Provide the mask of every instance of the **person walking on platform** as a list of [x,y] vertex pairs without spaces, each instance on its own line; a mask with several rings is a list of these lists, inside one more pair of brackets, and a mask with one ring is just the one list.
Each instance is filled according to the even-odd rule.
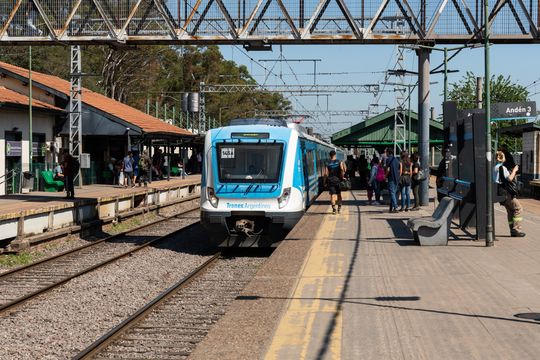
[[420,210],[419,188],[420,182],[424,180],[420,178],[420,169],[421,169],[419,160],[419,156],[416,151],[411,157],[412,167],[412,177],[411,186],[414,198],[415,206],[410,210],[415,211]]
[[328,153],[330,158],[327,163],[325,169],[324,177],[325,181],[325,186],[327,186],[331,197],[332,212],[335,216],[336,212],[336,202],[338,207],[337,209],[337,213],[341,213],[342,202],[342,198],[341,194],[340,183],[343,178],[346,171],[344,164],[340,161],[336,159],[336,151],[332,150]]
[[386,175],[388,179],[388,190],[390,194],[390,213],[397,213],[397,195],[398,187],[400,179],[400,165],[399,160],[395,158],[394,153],[392,149],[387,149],[386,170]]
[[409,211],[410,205],[410,194],[412,179],[411,180],[412,168],[412,164],[409,158],[408,152],[404,152],[401,154],[400,169],[400,178],[401,200],[401,207],[398,211]]
[[506,161],[505,155],[502,151],[498,151],[496,157],[497,163],[494,169],[494,179],[497,184],[497,190],[499,195],[504,195],[505,199],[501,204],[505,207],[507,214],[508,222],[510,229],[511,237],[523,237],[527,234],[521,231],[522,213],[522,207],[517,198],[517,182],[516,175],[520,166],[515,165],[511,171],[504,165]]

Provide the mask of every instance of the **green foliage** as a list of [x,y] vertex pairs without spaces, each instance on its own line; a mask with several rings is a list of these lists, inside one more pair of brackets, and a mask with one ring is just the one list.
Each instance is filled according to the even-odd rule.
[[[519,102],[527,100],[529,93],[525,87],[512,81],[509,75],[507,78],[502,75],[493,75],[491,78],[491,103],[502,102]],[[467,72],[465,76],[459,82],[451,84],[451,88],[448,95],[449,101],[456,101],[459,109],[472,109],[476,107],[476,76],[471,72]],[[521,150],[521,138],[516,139],[507,135],[502,135],[499,139],[499,145],[506,145],[510,150],[517,151]],[[495,125],[492,125],[492,134],[495,138],[495,134],[497,127],[507,127],[516,124],[524,123],[525,119],[516,121],[509,120],[507,121],[497,121]]]
[[[219,84],[256,84],[246,67],[224,59],[217,46],[196,47],[192,46],[149,46],[127,47],[88,46],[82,48],[83,71],[86,75],[83,79],[83,86],[145,111],[148,100],[153,108],[156,101],[162,110],[166,103],[170,110],[174,105],[179,112],[180,104],[180,92],[198,92],[200,82]],[[212,94],[207,96],[206,109],[208,117],[218,118],[220,107],[223,121],[235,117],[252,115],[255,109],[279,110],[290,108],[290,102],[280,94],[270,93],[244,94],[232,93],[230,94]],[[69,47],[55,46],[33,46],[32,68],[36,71],[69,79]],[[0,60],[22,67],[29,67],[28,47],[5,47],[0,47]]]
[[13,267],[26,265],[44,256],[42,253],[36,252],[32,253],[26,252],[23,252],[16,254],[0,255],[0,266],[5,267]]

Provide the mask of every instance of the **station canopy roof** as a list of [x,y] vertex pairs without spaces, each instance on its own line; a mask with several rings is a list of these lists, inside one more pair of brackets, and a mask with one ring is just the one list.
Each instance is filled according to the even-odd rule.
[[[7,106],[19,108],[28,109],[29,105],[29,97],[6,88],[0,85],[0,107]],[[38,109],[46,111],[59,112],[63,112],[63,110],[57,107],[47,103],[34,99],[33,98],[32,106],[34,109]]]
[[[351,127],[342,130],[333,134],[331,138],[333,144],[344,147],[372,147],[377,149],[381,149],[388,146],[393,146],[394,142],[394,117],[395,112],[393,109],[365,120]],[[444,141],[444,135],[443,124],[434,120],[430,120],[430,145],[442,144]],[[418,117],[417,113],[411,111],[411,145],[418,145]],[[405,119],[408,127],[408,112],[405,110]]]
[[[132,135],[143,134],[153,137],[191,137],[195,135],[187,130],[171,125],[132,107],[93,91],[83,88],[82,96],[83,108],[83,135],[124,135],[128,127]],[[32,79],[34,86],[42,88],[50,93],[67,100],[70,94],[70,82],[58,77],[37,72],[32,72]],[[17,78],[28,83],[28,70],[0,61],[0,73]],[[69,132],[69,125],[67,121],[61,133]]]
[[504,134],[516,136],[522,136],[523,133],[528,132],[536,131],[540,131],[540,124],[533,122],[529,123],[521,124],[505,127],[502,127],[498,129],[499,134]]

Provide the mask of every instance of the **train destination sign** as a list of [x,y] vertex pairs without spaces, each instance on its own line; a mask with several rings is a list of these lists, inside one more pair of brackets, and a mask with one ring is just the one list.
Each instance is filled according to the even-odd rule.
[[533,101],[529,102],[523,102],[501,103],[496,103],[492,104],[491,109],[491,120],[494,121],[501,120],[524,119],[535,119],[537,114],[536,107],[536,102]]

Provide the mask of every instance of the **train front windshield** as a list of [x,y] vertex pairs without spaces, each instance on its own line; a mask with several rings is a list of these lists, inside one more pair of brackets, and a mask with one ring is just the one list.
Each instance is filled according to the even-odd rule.
[[283,144],[271,143],[241,143],[229,144],[217,144],[217,152],[219,175],[220,182],[225,183],[274,183],[279,181],[283,149]]

